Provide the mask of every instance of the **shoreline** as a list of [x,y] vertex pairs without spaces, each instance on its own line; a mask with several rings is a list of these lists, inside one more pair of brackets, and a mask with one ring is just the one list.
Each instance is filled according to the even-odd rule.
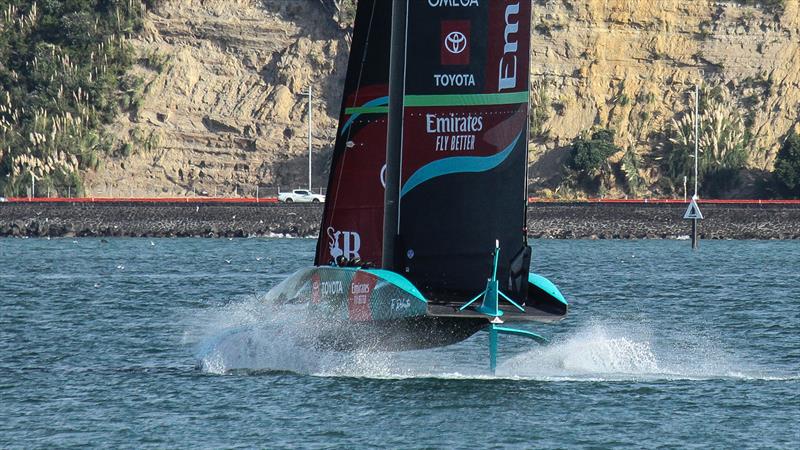
[[[109,201],[85,202],[18,202],[0,203],[0,237],[273,237],[277,236],[298,237],[317,236],[323,209],[321,205],[301,204],[278,204],[273,202],[238,200],[234,202],[203,199],[189,202]],[[540,239],[677,239],[690,234],[690,222],[682,219],[686,206],[683,202],[592,201],[588,202],[534,202],[529,205],[527,223],[530,237]],[[705,219],[699,227],[701,239],[800,239],[800,203],[758,203],[700,202]]]

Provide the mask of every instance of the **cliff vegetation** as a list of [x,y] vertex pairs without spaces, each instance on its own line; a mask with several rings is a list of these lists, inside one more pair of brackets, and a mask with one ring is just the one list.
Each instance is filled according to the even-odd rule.
[[6,195],[26,195],[34,185],[36,196],[49,192],[57,195],[82,194],[82,173],[100,168],[103,161],[121,150],[105,128],[121,114],[135,107],[140,95],[137,91],[140,81],[129,74],[135,53],[128,39],[141,31],[146,5],[138,0],[93,0],[47,1],[3,0],[0,4],[0,136],[0,191]]

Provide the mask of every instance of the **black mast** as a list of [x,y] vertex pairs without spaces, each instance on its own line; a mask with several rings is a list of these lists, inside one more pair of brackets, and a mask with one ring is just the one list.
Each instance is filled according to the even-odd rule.
[[406,38],[408,0],[393,0],[390,60],[389,89],[389,102],[386,165],[386,178],[383,235],[382,268],[389,270],[394,270],[397,261],[395,253],[396,241],[398,232],[399,212],[400,176],[403,124],[405,80]]

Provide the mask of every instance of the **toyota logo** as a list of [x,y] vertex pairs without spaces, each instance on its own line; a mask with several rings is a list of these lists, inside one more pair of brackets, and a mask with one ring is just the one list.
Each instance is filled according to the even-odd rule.
[[467,40],[466,36],[462,32],[454,31],[447,35],[445,39],[445,46],[448,51],[452,54],[461,54],[467,47]]

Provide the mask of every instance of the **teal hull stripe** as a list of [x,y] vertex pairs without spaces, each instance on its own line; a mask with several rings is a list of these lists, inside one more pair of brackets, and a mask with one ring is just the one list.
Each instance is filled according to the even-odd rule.
[[376,276],[380,279],[389,283],[407,292],[423,303],[427,303],[427,301],[417,288],[407,279],[401,275],[391,271],[382,269],[369,269],[365,271]]
[[346,108],[345,113],[351,116],[342,128],[341,134],[343,134],[357,119],[360,115],[365,114],[380,113],[384,114],[388,113],[388,96],[386,97],[382,97],[369,101],[360,107]]
[[515,138],[514,142],[501,152],[491,156],[485,157],[452,157],[438,160],[430,163],[417,170],[406,182],[403,186],[401,192],[401,198],[418,186],[432,179],[447,175],[459,173],[477,173],[489,171],[497,167],[507,159],[517,145],[522,135],[522,132]]
[[542,276],[534,273],[529,273],[528,278],[529,283],[530,283],[546,292],[558,301],[565,305],[568,305],[568,303],[554,283]]

